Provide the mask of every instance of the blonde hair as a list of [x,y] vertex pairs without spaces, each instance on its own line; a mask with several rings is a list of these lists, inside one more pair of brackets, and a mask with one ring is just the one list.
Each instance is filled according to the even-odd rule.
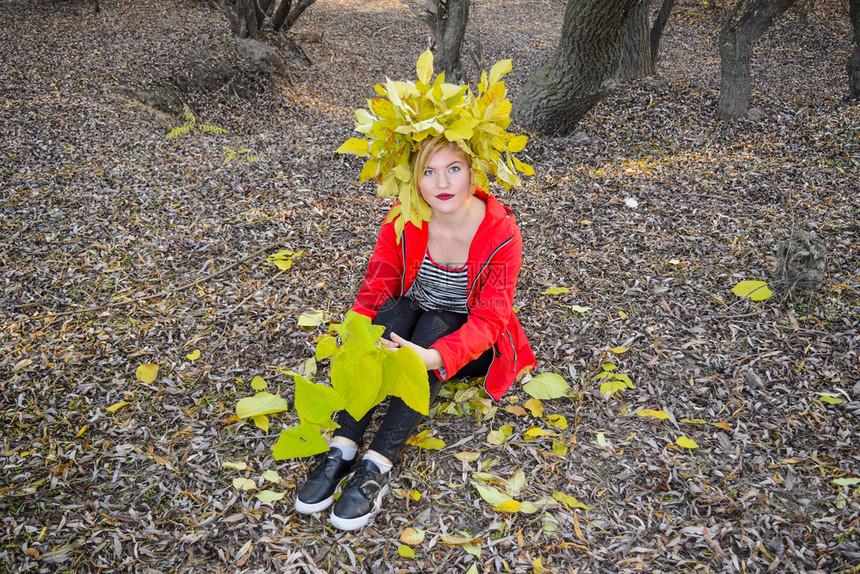
[[458,151],[462,156],[467,166],[471,169],[471,164],[469,156],[455,143],[448,140],[442,135],[428,137],[421,143],[418,149],[414,152],[413,165],[413,184],[416,190],[419,190],[419,183],[430,160],[437,151],[447,147],[452,147]]

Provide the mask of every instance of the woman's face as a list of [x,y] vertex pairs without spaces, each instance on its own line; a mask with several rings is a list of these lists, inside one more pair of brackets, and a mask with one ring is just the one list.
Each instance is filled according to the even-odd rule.
[[433,154],[427,163],[418,183],[420,193],[431,209],[432,213],[445,214],[455,213],[467,206],[469,200],[472,194],[472,171],[463,153],[454,145],[443,147]]

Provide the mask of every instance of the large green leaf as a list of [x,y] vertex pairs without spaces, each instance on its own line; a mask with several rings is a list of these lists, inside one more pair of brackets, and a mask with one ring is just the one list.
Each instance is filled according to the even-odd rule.
[[381,389],[386,394],[400,397],[407,406],[424,415],[428,415],[430,395],[428,377],[426,366],[419,356],[411,349],[404,346],[394,351],[385,351],[381,353],[383,362],[382,367],[382,377],[383,383]]
[[333,412],[343,409],[345,405],[344,398],[333,388],[325,385],[313,383],[301,376],[293,376],[296,383],[295,396],[295,407],[301,421],[322,425],[329,421]]
[[236,408],[236,415],[241,419],[257,416],[286,411],[288,408],[287,400],[267,392],[260,392],[252,397],[246,397],[238,401]]
[[332,387],[344,398],[346,411],[358,421],[376,404],[382,380],[382,367],[379,360],[375,343],[385,329],[370,324],[370,319],[359,314],[349,312],[343,324],[336,328],[343,340],[342,352],[338,353],[331,361],[331,375]]
[[559,375],[551,372],[545,372],[532,377],[530,381],[523,386],[524,390],[531,396],[538,399],[543,400],[555,399],[569,395],[569,386],[565,380]]
[[277,442],[272,448],[273,455],[276,460],[305,457],[327,451],[329,447],[323,437],[318,426],[310,423],[305,423],[283,430]]

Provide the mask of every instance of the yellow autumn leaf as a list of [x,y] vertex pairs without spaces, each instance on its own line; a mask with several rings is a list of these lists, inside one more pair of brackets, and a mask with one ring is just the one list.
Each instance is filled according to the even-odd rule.
[[238,490],[249,491],[257,488],[256,484],[253,480],[246,478],[242,477],[238,477],[233,479],[232,483],[234,488]]
[[431,50],[429,48],[419,56],[416,67],[417,77],[420,82],[428,84],[432,78],[433,72],[433,62],[434,58]]
[[547,295],[554,295],[565,294],[570,293],[570,289],[565,287],[551,287],[540,294]]
[[476,543],[469,543],[461,546],[462,550],[476,557],[477,558],[481,558],[482,549],[481,545]]
[[304,329],[314,328],[321,324],[325,319],[325,312],[321,310],[310,309],[310,310],[303,312],[298,319],[298,326]]
[[732,293],[739,297],[746,297],[754,301],[760,301],[765,300],[772,296],[773,294],[764,281],[741,281],[731,289]]
[[415,551],[409,546],[404,544],[398,546],[397,552],[402,558],[413,559],[415,558]]
[[467,452],[463,451],[465,452],[460,452],[453,455],[458,459],[462,461],[469,462],[473,462],[479,458],[481,454],[480,452]]
[[259,415],[255,415],[250,417],[256,426],[264,432],[269,432],[269,417],[263,414]]
[[555,414],[551,414],[546,417],[550,424],[555,427],[561,430],[568,429],[568,424],[565,416]]
[[440,450],[444,448],[446,444],[443,440],[435,437],[428,437],[423,440],[415,444],[420,448],[431,450]]
[[562,492],[553,492],[553,498],[566,506],[570,508],[577,508],[585,510],[589,510],[589,507],[579,501],[574,497],[568,495]]
[[535,398],[529,398],[525,404],[525,408],[531,412],[532,416],[538,418],[542,417],[543,413],[543,408],[542,404],[540,400]]
[[254,376],[250,383],[253,390],[259,391],[263,391],[268,387],[267,382],[263,378],[259,376]]
[[502,512],[515,513],[522,511],[522,504],[518,501],[512,499],[508,499],[497,506],[495,510]]
[[677,445],[683,447],[681,448],[685,448],[692,449],[699,448],[699,445],[695,441],[684,436],[682,436],[675,440]]
[[275,484],[279,484],[282,480],[278,472],[272,469],[265,471],[261,476],[266,480]]
[[224,468],[231,469],[239,471],[242,471],[248,468],[247,463],[243,461],[237,462],[226,461],[220,465]]
[[336,151],[336,153],[343,154],[352,154],[361,157],[369,156],[369,141],[361,138],[350,138],[339,147]]
[[644,416],[642,417],[648,416],[660,419],[669,419],[669,415],[661,410],[643,409],[636,414],[639,416]]
[[618,346],[611,349],[610,350],[612,353],[617,354],[622,354],[627,352],[629,348],[622,346]]
[[504,425],[497,430],[493,430],[489,432],[487,438],[487,442],[494,445],[500,445],[504,443],[513,433],[513,428],[509,425]]
[[286,493],[281,492],[277,492],[270,490],[261,490],[255,497],[262,502],[267,503],[275,502],[284,498]]
[[524,433],[524,438],[527,440],[533,440],[545,436],[553,434],[549,431],[536,427],[532,427]]
[[477,539],[473,537],[466,536],[448,535],[443,535],[439,538],[441,538],[442,542],[450,546],[459,546],[475,542]]
[[187,354],[186,357],[189,361],[193,362],[200,358],[201,354],[201,352],[198,348],[191,353]]
[[391,491],[405,499],[408,498],[417,501],[423,496],[419,491],[412,489],[394,489]]
[[138,366],[136,370],[136,376],[138,380],[148,384],[152,383],[156,378],[159,368],[157,364],[151,363],[145,363]]
[[114,413],[120,409],[132,403],[125,401],[120,401],[106,408],[108,412]]
[[413,545],[421,544],[425,538],[426,531],[421,529],[417,529],[413,527],[406,527],[401,534],[399,538],[404,544]]

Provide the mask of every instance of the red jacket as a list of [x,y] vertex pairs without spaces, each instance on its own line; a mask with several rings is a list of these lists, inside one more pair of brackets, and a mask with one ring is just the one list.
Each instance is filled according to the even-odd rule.
[[[535,366],[535,357],[512,307],[518,274],[521,268],[522,241],[520,231],[510,210],[484,191],[478,189],[475,194],[486,203],[486,214],[471,244],[467,266],[470,287],[467,300],[468,318],[465,324],[455,332],[440,339],[433,346],[442,356],[444,372],[436,371],[441,380],[453,375],[489,348],[494,347],[494,357],[484,381],[485,390],[497,401],[513,383]],[[381,305],[392,297],[404,295],[414,282],[427,248],[428,226],[416,227],[407,221],[398,245],[393,222],[386,222],[382,227],[363,282],[352,310],[374,319]]]

